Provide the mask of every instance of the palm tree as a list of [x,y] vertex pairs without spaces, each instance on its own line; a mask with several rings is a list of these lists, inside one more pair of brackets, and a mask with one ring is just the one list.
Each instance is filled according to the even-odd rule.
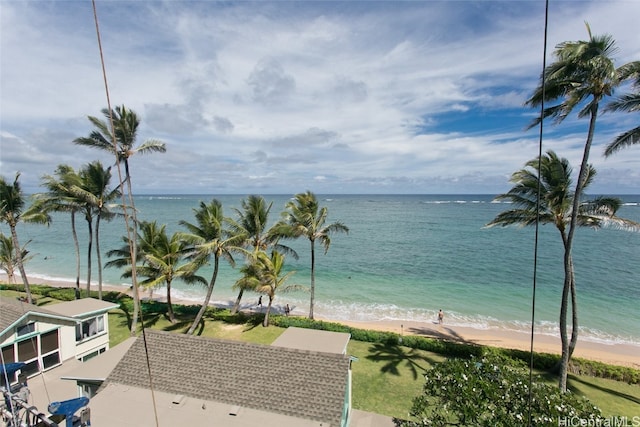
[[[119,189],[109,189],[111,178],[111,167],[105,169],[99,161],[95,161],[80,170],[79,175],[80,181],[79,185],[71,187],[72,192],[79,202],[85,209],[87,220],[90,223],[92,217],[96,218],[95,236],[98,267],[98,289],[99,299],[102,299],[102,263],[100,247],[100,224],[102,219],[109,220],[115,217],[115,213],[111,211],[110,206],[120,195]],[[89,295],[90,288],[91,266],[91,243],[92,239],[89,235],[89,255],[87,293]]]
[[[129,158],[137,153],[166,152],[166,146],[163,142],[152,139],[146,141],[136,148],[135,144],[140,121],[136,113],[123,105],[111,110],[103,108],[102,113],[108,121],[104,121],[92,116],[87,117],[96,129],[87,137],[74,139],[74,143],[104,150],[114,154],[118,163],[122,162],[125,167],[125,178],[120,177],[120,187],[127,183],[127,192],[132,221],[132,225],[128,224],[129,213],[126,203],[122,202],[127,230],[131,237],[128,240],[131,246],[130,253],[133,259],[137,259],[136,252],[137,246],[136,242],[137,236],[137,220],[130,173]],[[136,268],[135,263],[132,263],[132,273],[131,277],[133,286],[134,308],[131,330],[131,337],[136,334],[139,305],[139,299]]]
[[[246,236],[242,245],[251,248],[252,252],[265,251],[271,246],[281,252],[290,254],[296,259],[298,258],[297,253],[289,247],[278,244],[280,236],[275,225],[267,230],[268,218],[273,203],[267,204],[263,197],[255,195],[250,195],[240,203],[243,210],[235,209],[238,219],[230,221],[230,229],[233,234]],[[244,288],[240,287],[239,293],[235,303],[232,309],[232,313],[236,313],[239,309],[244,290]]]
[[189,284],[197,283],[207,285],[206,279],[195,274],[198,267],[198,260],[185,262],[186,256],[186,242],[180,238],[180,233],[174,233],[170,238],[166,233],[166,225],[159,226],[154,222],[142,222],[141,227],[142,232],[140,246],[142,253],[143,263],[138,268],[141,275],[147,278],[140,282],[143,287],[152,288],[165,284],[167,289],[167,313],[170,323],[176,322],[171,299],[171,286],[174,279],[180,279]]
[[21,221],[37,223],[49,224],[50,218],[45,212],[39,211],[24,210],[25,206],[25,198],[19,182],[20,173],[17,172],[13,183],[8,183],[5,178],[0,176],[0,222],[9,224],[15,256],[16,263],[21,275],[27,297],[27,302],[31,304],[33,300],[24,266],[22,254],[22,248],[19,243],[16,227]]
[[42,184],[48,191],[45,193],[39,193],[34,195],[36,203],[40,203],[41,209],[47,212],[66,212],[70,213],[72,235],[76,257],[76,274],[75,289],[76,299],[80,299],[80,251],[75,221],[76,212],[80,211],[80,206],[76,198],[72,192],[71,187],[79,185],[80,179],[74,169],[70,166],[62,164],[57,167],[55,172],[55,177],[50,175],[44,175],[42,178]]
[[283,216],[283,220],[278,224],[278,229],[284,236],[297,238],[300,237],[305,237],[310,241],[311,259],[311,290],[309,319],[314,319],[315,289],[315,242],[317,241],[323,245],[325,255],[328,251],[331,243],[331,239],[330,234],[338,232],[344,232],[348,234],[349,228],[340,222],[336,222],[325,225],[328,214],[328,208],[324,207],[320,208],[318,201],[314,193],[309,191],[295,195],[294,200],[290,201],[286,204],[286,210]]
[[[640,61],[636,61],[626,66],[620,67],[620,75],[621,79],[633,79],[633,87],[635,92],[627,94],[617,98],[606,107],[606,111],[640,112]],[[608,157],[620,149],[631,145],[640,143],[640,126],[622,133],[615,138],[605,149],[605,157]]]
[[288,291],[302,288],[298,285],[285,285],[286,281],[295,274],[295,271],[288,272],[283,275],[285,256],[274,249],[269,258],[265,252],[261,251],[256,252],[253,256],[253,261],[247,264],[241,269],[243,277],[236,282],[236,286],[245,289],[250,289],[261,294],[266,294],[269,300],[263,323],[264,328],[269,326],[269,316],[277,291]]
[[[571,41],[558,44],[554,52],[556,61],[544,69],[540,84],[526,104],[533,107],[539,106],[542,102],[561,100],[558,104],[545,108],[540,116],[529,127],[537,126],[544,118],[553,118],[555,123],[560,123],[579,106],[578,118],[589,117],[589,125],[580,168],[575,186],[571,219],[568,230],[564,262],[565,278],[563,290],[563,301],[571,288],[571,254],[575,230],[577,226],[580,198],[589,173],[588,161],[600,102],[607,96],[611,95],[620,83],[620,70],[615,68],[613,56],[618,50],[611,35],[593,36],[587,23],[589,40]],[[566,392],[566,370],[569,358],[569,342],[562,341],[562,358],[559,389]]]
[[244,234],[234,234],[224,226],[228,220],[224,217],[222,203],[214,198],[210,203],[200,202],[198,209],[193,209],[197,224],[193,224],[180,220],[180,224],[188,229],[188,233],[184,233],[179,237],[192,247],[192,255],[202,266],[213,258],[214,268],[212,276],[207,287],[207,291],[202,305],[187,333],[192,335],[200,322],[209,304],[218,275],[220,258],[225,258],[233,268],[235,263],[231,252],[240,250],[239,246],[245,239]]
[[[6,236],[0,232],[0,269],[5,271],[8,279],[8,283],[15,284],[15,268],[17,265],[17,259],[13,244],[13,240],[11,236]],[[33,258],[26,249],[27,244],[31,241],[28,241],[22,248],[20,252],[22,257],[22,262],[26,263],[29,259]]]
[[[568,231],[572,219],[575,194],[571,190],[572,184],[571,175],[572,171],[568,160],[559,158],[554,151],[549,151],[539,159],[537,158],[526,163],[526,168],[513,173],[510,181],[516,185],[508,192],[497,196],[496,200],[506,200],[512,203],[515,207],[498,215],[486,226],[535,225],[537,221],[543,224],[553,224],[559,232],[564,246],[565,260],[568,260],[565,281],[569,283],[569,289],[571,293],[572,319],[572,331],[571,344],[564,348],[567,338],[567,323],[568,293],[563,292],[560,314],[560,332],[563,345],[563,354],[567,354],[567,359],[562,361],[560,368],[561,375],[566,375],[566,366],[561,365],[567,363],[577,343],[578,331],[578,318],[574,268],[568,240]],[[606,225],[614,225],[625,229],[640,230],[640,224],[617,217],[616,213],[622,203],[619,199],[602,197],[589,201],[579,202],[576,225],[583,227],[600,228]],[[584,188],[588,187],[596,175],[595,169],[589,164],[585,177]],[[538,212],[538,195],[540,203]]]

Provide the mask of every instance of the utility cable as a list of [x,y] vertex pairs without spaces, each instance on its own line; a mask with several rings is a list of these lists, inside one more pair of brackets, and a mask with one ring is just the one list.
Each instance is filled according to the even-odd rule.
[[[149,353],[145,331],[144,319],[139,297],[136,270],[136,266],[137,258],[136,254],[137,246],[135,233],[137,228],[137,220],[135,217],[135,207],[131,191],[128,192],[129,200],[133,215],[134,228],[132,229],[129,224],[129,219],[130,215],[126,203],[124,192],[122,190],[122,205],[129,244],[131,261],[133,292],[135,293],[134,304],[138,304],[142,335],[144,345],[146,362],[149,378],[149,382],[156,427],[159,427],[159,420],[153,384]],[[120,159],[111,105],[108,83],[99,27],[99,25],[95,0],[92,0],[93,10],[99,51],[108,109],[112,142],[113,143],[120,186],[124,190],[124,182],[120,165]],[[128,185],[130,190],[130,176],[127,172]]]
[[538,155],[538,175],[536,205],[536,216],[535,229],[533,270],[532,293],[531,327],[530,348],[529,383],[528,406],[528,427],[532,426],[533,377],[534,361],[535,312],[536,304],[537,271],[538,259],[540,211],[541,207],[541,164],[543,140],[544,104],[546,93],[546,78],[545,73],[546,67],[547,45],[549,0],[545,0],[545,8],[543,52],[541,83],[542,89],[539,130]]

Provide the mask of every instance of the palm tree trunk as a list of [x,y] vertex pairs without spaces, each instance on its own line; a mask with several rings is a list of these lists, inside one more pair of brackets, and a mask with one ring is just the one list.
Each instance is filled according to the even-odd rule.
[[314,240],[311,240],[311,277],[310,302],[310,306],[309,319],[314,319],[314,314],[315,292],[315,251]]
[[244,289],[241,288],[238,295],[231,312],[232,315],[237,313],[239,310],[241,300],[243,295]]
[[90,296],[91,277],[92,267],[91,269],[92,263],[92,253],[93,233],[92,220],[89,218],[87,218],[88,228],[88,238],[87,261],[87,277],[86,290],[87,294],[86,297]]
[[171,281],[167,281],[167,313],[169,320],[172,324],[177,322],[176,321],[175,316],[172,305],[171,296]]
[[216,280],[218,272],[219,266],[219,257],[215,255],[214,262],[214,271],[208,287],[206,295],[202,305],[187,333],[192,335],[203,317],[208,307]]
[[263,327],[268,327],[269,325],[269,316],[273,301],[274,298],[270,295],[269,297],[269,301],[268,305],[263,322]]
[[[574,234],[577,226],[577,219],[579,211],[581,194],[584,187],[586,175],[588,168],[588,161],[593,138],[598,110],[598,98],[592,101],[590,121],[587,138],[585,144],[581,166],[575,188],[570,225],[565,246],[564,269],[565,267],[565,281],[563,291],[563,298],[561,311],[564,310],[564,317],[561,313],[561,329],[562,349],[562,355],[559,386],[562,392],[566,392],[568,365],[570,358],[569,347],[566,335],[566,315],[568,294],[572,286],[572,282],[571,277],[566,277],[569,273],[573,274],[572,257],[571,253]],[[564,332],[562,329],[562,322],[564,322]]]
[[560,365],[559,376],[559,387],[562,392],[566,392],[567,388],[567,378],[569,355],[569,345],[567,335],[567,315],[569,292],[571,286],[570,281],[566,278],[564,282],[561,305],[560,317],[559,321],[560,327],[561,349],[562,348]]
[[75,298],[80,300],[80,249],[79,244],[75,222],[75,211],[71,211],[71,222],[72,234],[74,242],[74,246],[76,255],[76,279]]
[[11,223],[10,225],[10,229],[15,250],[17,264],[21,275],[27,298],[27,302],[32,305],[33,301],[32,295],[30,290],[30,286],[28,282],[28,278],[25,271],[22,256],[21,246],[19,244],[16,228],[15,224]]
[[576,347],[579,333],[578,327],[577,302],[577,293],[576,288],[575,277],[572,259],[571,261],[572,277],[570,293],[571,298],[572,314],[572,332],[570,341],[569,346],[569,358],[571,358]]
[[[130,178],[128,161],[125,157],[124,161],[125,169],[125,180],[127,183],[127,189],[129,201],[131,208],[131,217],[132,219],[130,244],[131,266],[132,292],[134,303],[131,326],[130,336],[136,337],[138,317],[140,316],[140,301],[138,284],[137,279],[137,270],[136,266],[137,260],[137,218],[135,206],[133,198],[132,189]],[[125,216],[126,214],[126,206],[125,208]]]
[[98,298],[102,301],[102,279],[103,281],[102,266],[100,249],[99,236],[99,231],[101,215],[98,213],[96,221],[95,237],[96,241],[96,253],[97,257],[98,277]]

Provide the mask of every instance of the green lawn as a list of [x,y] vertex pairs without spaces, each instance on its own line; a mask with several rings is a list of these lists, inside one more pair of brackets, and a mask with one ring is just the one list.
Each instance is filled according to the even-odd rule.
[[[390,416],[405,418],[411,406],[412,399],[421,392],[424,372],[434,363],[444,360],[443,355],[399,346],[368,343],[352,340],[348,347],[348,354],[359,359],[353,362],[353,379],[352,402],[354,408]],[[640,416],[640,386],[609,380],[584,376],[570,375],[569,386],[573,392],[583,395],[600,408],[605,416]],[[264,328],[257,321],[242,323],[226,322],[217,320],[205,319],[203,326],[197,330],[197,335],[265,344],[270,344],[282,333],[283,329],[275,326]],[[127,314],[118,308],[109,314],[110,343],[113,347],[129,337]],[[145,318],[145,326],[149,328],[184,333],[190,325],[190,317],[178,318],[177,324],[171,324],[164,315],[156,313],[146,313]],[[48,298],[38,298],[38,306],[57,302]],[[0,295],[14,297],[22,294],[13,291],[3,290]]]

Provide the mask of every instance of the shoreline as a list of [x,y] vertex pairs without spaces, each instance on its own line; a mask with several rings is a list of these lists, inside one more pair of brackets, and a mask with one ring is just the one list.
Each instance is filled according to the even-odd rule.
[[[416,335],[462,343],[474,344],[529,351],[531,347],[531,333],[496,328],[480,329],[470,327],[446,325],[446,320],[443,325],[435,322],[422,322],[403,320],[362,321],[337,320],[327,316],[317,317],[317,320],[339,323],[356,328],[392,332],[402,335]],[[574,357],[615,365],[630,367],[640,370],[640,346],[629,344],[614,343],[608,344],[583,340],[579,340],[574,353]],[[560,338],[545,334],[534,334],[534,352],[543,353],[560,354]],[[29,276],[30,284],[42,284],[57,287],[75,287],[75,283],[68,280],[43,279]],[[130,295],[129,289],[122,285],[103,284],[103,291],[110,291],[123,292]],[[174,299],[174,304],[193,305],[194,301],[179,299]],[[8,283],[6,274],[0,272],[0,282]],[[164,297],[160,294],[153,299],[164,302]],[[141,299],[145,299],[145,292],[140,292]],[[21,278],[17,274],[16,281],[21,283]],[[92,285],[93,290],[97,290],[97,285]]]

